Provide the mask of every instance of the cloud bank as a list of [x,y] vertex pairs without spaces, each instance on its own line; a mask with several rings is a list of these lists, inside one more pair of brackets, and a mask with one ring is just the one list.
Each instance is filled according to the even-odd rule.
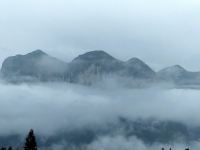
[[[70,84],[52,83],[22,84],[16,85],[2,83],[0,85],[0,102],[1,106],[0,113],[0,120],[1,124],[0,129],[0,137],[7,137],[15,135],[20,135],[23,137],[30,128],[33,128],[36,132],[37,136],[45,142],[49,137],[55,140],[50,142],[51,144],[44,148],[60,150],[68,148],[80,149],[80,147],[89,150],[102,150],[100,149],[109,150],[116,149],[120,150],[129,149],[134,146],[136,150],[149,150],[163,147],[172,147],[176,149],[183,149],[188,146],[192,147],[196,150],[199,145],[199,143],[197,139],[192,140],[190,144],[180,142],[168,144],[154,143],[150,145],[146,144],[143,140],[133,135],[127,137],[126,132],[115,127],[119,126],[119,117],[125,118],[131,121],[136,121],[139,119],[147,120],[152,119],[163,122],[168,121],[180,122],[190,128],[199,127],[200,120],[197,114],[199,114],[199,100],[200,94],[198,90],[176,89],[151,88],[141,89],[135,89],[125,88],[118,85],[104,87],[100,86],[87,87],[83,86]],[[73,134],[84,138],[92,136],[93,138],[92,142],[85,145],[72,145],[69,141],[73,141]],[[57,137],[62,136],[62,133],[66,133],[67,136],[60,139]],[[177,139],[181,139],[183,135],[177,135]],[[149,126],[146,131],[150,131],[152,126]],[[180,129],[185,127],[180,124]],[[112,128],[116,128],[117,130],[111,131]]]
[[10,132],[20,132],[32,127],[36,129],[44,134],[50,134],[64,127],[79,127],[90,124],[103,124],[116,121],[117,117],[125,117],[133,120],[139,118],[155,118],[161,120],[170,120],[179,121],[191,125],[200,125],[200,120],[198,116],[193,114],[199,114],[199,100],[200,94],[198,90],[172,89],[165,90],[167,89],[154,88],[146,89],[110,88],[104,89],[97,87],[87,87],[68,84],[58,84],[54,83],[50,84],[35,84],[29,85],[25,84],[19,85],[2,84],[1,82],[0,86],[1,104],[2,108],[0,110],[1,125],[0,134],[7,134]]

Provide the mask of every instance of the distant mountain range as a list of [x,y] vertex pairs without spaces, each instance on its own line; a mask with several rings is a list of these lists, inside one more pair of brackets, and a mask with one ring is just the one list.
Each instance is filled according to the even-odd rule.
[[87,85],[91,85],[104,79],[115,78],[120,78],[120,82],[126,79],[130,79],[128,80],[139,83],[157,83],[163,82],[172,83],[176,85],[200,85],[200,72],[191,72],[178,65],[168,67],[156,72],[154,70],[141,60],[137,58],[133,58],[127,61],[122,61],[115,58],[104,51],[99,50],[95,51],[91,51],[84,54],[80,55],[68,63],[62,61],[49,55],[44,52],[40,50],[37,50],[32,52],[25,55],[18,55],[9,57],[3,62],[1,70],[1,77],[7,81],[12,82],[28,82],[41,81],[45,82],[50,81],[56,81],[63,82],[78,83]]

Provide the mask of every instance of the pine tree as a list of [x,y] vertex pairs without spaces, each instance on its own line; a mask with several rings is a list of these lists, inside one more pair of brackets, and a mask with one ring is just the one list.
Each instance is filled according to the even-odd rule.
[[11,145],[9,148],[8,146],[8,150],[12,150],[12,149]]
[[9,147],[8,150],[12,150],[12,147]]
[[24,145],[24,150],[37,150],[37,146],[36,139],[34,133],[35,132],[31,129],[26,139],[25,146]]

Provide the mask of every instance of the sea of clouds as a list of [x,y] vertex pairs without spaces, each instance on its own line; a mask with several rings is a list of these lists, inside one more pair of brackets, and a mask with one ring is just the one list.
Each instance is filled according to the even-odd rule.
[[[189,126],[200,126],[200,119],[198,115],[200,112],[199,105],[200,107],[200,94],[199,90],[185,89],[166,89],[157,87],[155,88],[133,89],[121,87],[106,87],[98,86],[88,87],[79,85],[55,83],[31,84],[7,84],[2,82],[0,85],[0,120],[1,124],[0,129],[0,136],[6,136],[16,134],[25,135],[30,128],[34,129],[38,135],[45,136],[52,136],[63,130],[72,130],[88,126],[105,126],[110,123],[117,123],[118,118],[121,117],[127,118],[134,121],[139,118],[145,119],[152,118],[162,121],[169,120],[183,123]],[[156,146],[158,150],[162,146],[156,143],[150,147],[145,145],[141,140],[135,137],[127,138],[120,135],[108,135],[106,136],[100,137],[86,147],[89,150],[110,150],[114,149],[121,150],[132,149],[129,147],[136,147],[133,149],[139,150],[154,149]],[[61,144],[53,145],[53,149],[61,149],[66,146],[67,143],[61,141]],[[187,145],[178,144],[174,146],[178,150]],[[199,143],[194,141],[193,147],[197,147]]]

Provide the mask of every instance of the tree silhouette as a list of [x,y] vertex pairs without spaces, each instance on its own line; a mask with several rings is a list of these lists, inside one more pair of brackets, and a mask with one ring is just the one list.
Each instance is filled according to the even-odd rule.
[[33,129],[31,129],[26,139],[25,146],[24,145],[24,150],[37,150],[37,145],[36,140]]
[[9,147],[8,150],[12,150],[12,147]]

